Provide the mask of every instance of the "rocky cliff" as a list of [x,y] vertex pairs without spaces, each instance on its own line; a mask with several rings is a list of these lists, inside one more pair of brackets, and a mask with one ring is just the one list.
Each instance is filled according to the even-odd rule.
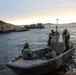
[[25,28],[30,29],[40,29],[44,28],[44,25],[41,23],[37,23],[37,24],[25,25],[24,26]]
[[5,22],[0,20],[0,33],[10,32],[23,31],[27,31],[27,29],[22,27],[18,26],[8,23]]

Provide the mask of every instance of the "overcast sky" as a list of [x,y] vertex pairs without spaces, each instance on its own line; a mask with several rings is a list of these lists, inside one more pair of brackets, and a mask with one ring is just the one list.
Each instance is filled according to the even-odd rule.
[[0,0],[0,20],[2,20],[6,22],[8,22],[14,24],[25,24],[36,23],[40,22],[44,23],[47,22],[56,23],[56,19],[58,18],[59,19],[59,23],[65,23],[76,22],[76,0]]

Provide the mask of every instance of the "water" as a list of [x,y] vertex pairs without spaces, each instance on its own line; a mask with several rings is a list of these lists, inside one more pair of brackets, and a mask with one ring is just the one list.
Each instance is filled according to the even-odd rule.
[[[43,29],[31,29],[30,31],[20,32],[14,32],[2,34],[0,34],[0,64],[4,64],[4,65],[11,59],[21,54],[21,51],[25,42],[29,42],[30,46],[30,47],[33,51],[39,49],[47,47],[47,46],[48,32],[49,34],[51,29],[55,29],[55,26],[57,25],[45,25],[45,28]],[[58,28],[59,32],[61,35],[63,31],[66,27],[70,33],[71,37],[71,41],[72,41],[75,48],[76,48],[76,24],[64,24],[60,25],[59,23]],[[76,50],[75,53],[74,55],[76,55]]]

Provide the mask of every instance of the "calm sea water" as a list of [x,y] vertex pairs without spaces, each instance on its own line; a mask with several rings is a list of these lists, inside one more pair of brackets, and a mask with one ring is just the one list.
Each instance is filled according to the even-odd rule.
[[[2,34],[0,34],[0,64],[6,64],[8,61],[9,60],[21,54],[21,51],[25,42],[29,42],[31,50],[32,49],[33,50],[42,49],[40,48],[45,48],[47,46],[48,32],[49,34],[51,29],[55,29],[55,26],[57,25],[45,25],[45,28],[43,29],[31,29],[30,31],[18,32],[14,32]],[[67,28],[71,36],[71,39],[70,39],[73,43],[75,48],[76,46],[76,24],[64,24],[60,25],[59,23],[58,28],[59,32],[61,35],[63,31],[66,27]],[[75,54],[76,56],[76,53]]]

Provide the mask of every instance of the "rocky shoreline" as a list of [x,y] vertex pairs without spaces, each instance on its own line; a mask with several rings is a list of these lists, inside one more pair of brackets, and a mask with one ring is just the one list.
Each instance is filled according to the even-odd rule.
[[0,20],[0,33],[5,33],[12,32],[16,32],[29,31],[29,29],[40,29],[44,28],[44,25],[41,23],[28,25],[24,25],[23,27],[14,25],[9,23],[3,22],[5,21]]
[[45,26],[41,23],[37,23],[37,24],[25,25],[23,26],[27,29],[43,29],[44,27]]
[[27,31],[29,30],[23,27],[18,26],[8,23],[5,22],[0,20],[0,33],[4,33],[11,32],[18,32],[23,31]]

